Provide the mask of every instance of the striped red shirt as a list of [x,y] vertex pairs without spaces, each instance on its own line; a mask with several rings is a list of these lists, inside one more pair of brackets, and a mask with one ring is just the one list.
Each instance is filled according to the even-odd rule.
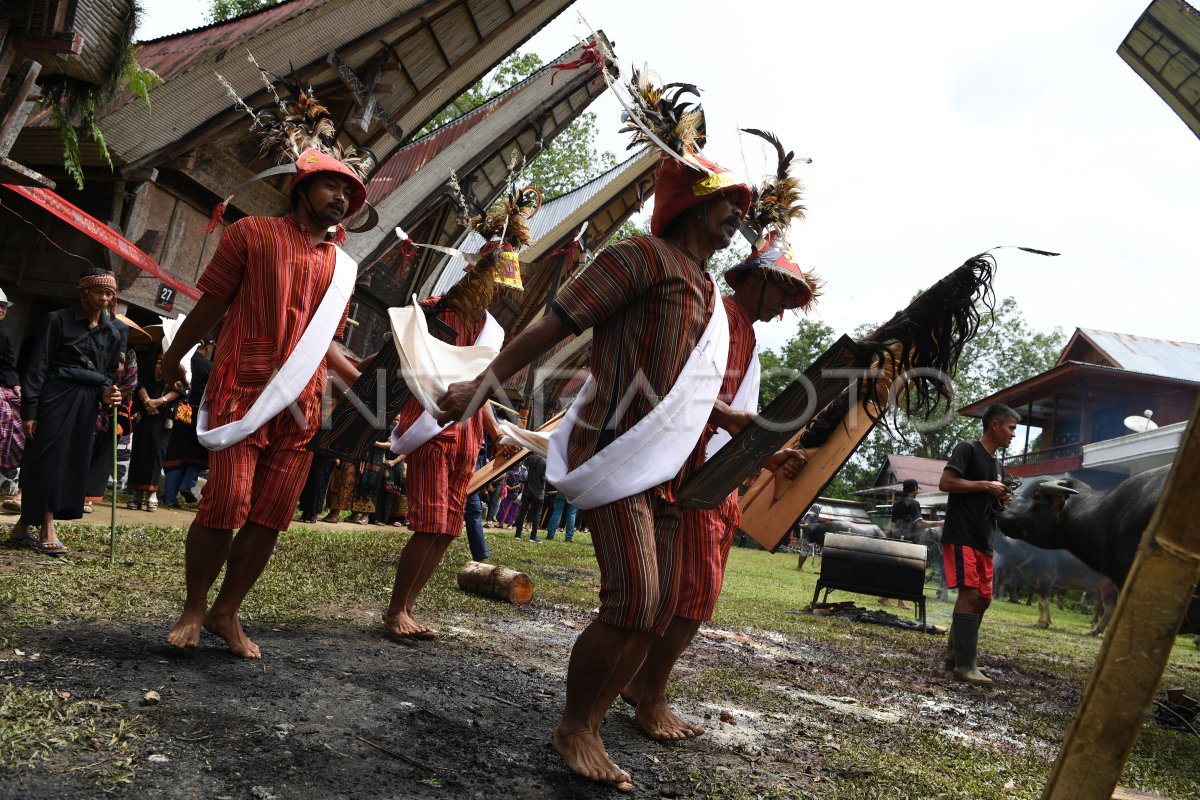
[[[227,227],[215,253],[196,285],[200,291],[228,305],[214,355],[207,397],[214,414],[242,414],[258,397],[268,382],[294,349],[333,279],[335,255],[332,237],[313,246],[306,226],[289,217],[245,217]],[[324,360],[297,399],[302,410],[310,402],[319,401],[327,379]],[[337,338],[343,337],[348,305],[335,334]]]
[[712,282],[701,262],[663,239],[639,235],[619,242],[603,250],[595,260],[573,278],[556,297],[552,308],[578,333],[590,327],[593,332],[589,365],[596,382],[596,394],[583,408],[568,443],[568,464],[574,469],[642,419],[672,387],[708,323],[712,308]]

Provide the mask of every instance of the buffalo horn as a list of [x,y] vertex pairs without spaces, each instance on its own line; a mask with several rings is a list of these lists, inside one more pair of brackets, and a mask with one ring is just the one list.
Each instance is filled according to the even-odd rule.
[[1047,495],[1075,495],[1080,493],[1078,491],[1068,486],[1061,480],[1052,480],[1043,482],[1037,486],[1037,493]]

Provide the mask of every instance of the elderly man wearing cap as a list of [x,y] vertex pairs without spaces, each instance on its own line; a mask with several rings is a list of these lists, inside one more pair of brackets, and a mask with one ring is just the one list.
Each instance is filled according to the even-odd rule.
[[[196,287],[203,294],[164,354],[161,373],[168,384],[184,377],[181,360],[223,317],[206,394],[194,417],[199,441],[210,449],[209,478],[187,538],[185,561],[186,597],[181,615],[166,640],[180,649],[197,646],[202,627],[224,639],[233,653],[248,658],[261,658],[260,647],[247,637],[237,616],[241,603],[266,566],[280,531],[288,529],[313,455],[304,448],[319,424],[328,364],[350,385],[359,374],[333,341],[343,333],[357,265],[336,244],[344,239],[343,220],[354,217],[366,202],[366,189],[357,164],[327,138],[295,126],[294,120],[319,118],[315,98],[303,93],[290,103],[296,111],[266,129],[286,129],[285,140],[302,142],[289,193],[291,213],[283,217],[243,217],[228,227]],[[224,565],[227,571],[213,607],[207,608],[207,593]],[[264,136],[269,145],[280,138]]]
[[[114,384],[128,331],[109,314],[118,287],[112,272],[92,267],[76,283],[80,303],[49,314],[32,352],[23,383],[22,410],[27,446],[21,471],[22,513],[9,538],[9,544],[34,547],[47,555],[62,555],[68,551],[54,533],[55,519],[80,519],[83,513],[97,407],[116,405],[122,396]],[[28,527],[41,525],[41,538],[32,535]]]
[[706,269],[707,259],[729,245],[751,201],[750,187],[699,154],[703,125],[702,114],[677,107],[678,97],[650,91],[642,119],[674,120],[673,129],[658,131],[652,141],[675,144],[659,163],[650,236],[631,237],[606,248],[562,289],[544,317],[517,336],[476,380],[455,384],[439,402],[445,421],[475,412],[488,386],[497,386],[570,334],[592,329],[589,381],[550,440],[547,478],[582,510],[591,531],[601,573],[600,612],[575,642],[568,665],[566,707],[552,738],[552,744],[576,774],[631,791],[630,776],[607,756],[599,731],[608,708],[639,667],[653,639],[664,632],[676,607],[679,513],[672,494],[713,410],[726,362],[729,335],[724,306]]

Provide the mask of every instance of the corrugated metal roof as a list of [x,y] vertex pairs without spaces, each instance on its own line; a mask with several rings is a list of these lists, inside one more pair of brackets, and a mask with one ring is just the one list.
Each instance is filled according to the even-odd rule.
[[907,479],[914,479],[918,481],[920,493],[939,491],[938,486],[946,464],[946,460],[891,454],[887,458],[892,471],[900,484]]
[[[538,242],[557,227],[580,207],[618,182],[624,187],[631,173],[640,174],[641,168],[639,162],[645,157],[645,152],[640,150],[637,154],[570,192],[546,203],[530,223],[529,227],[533,243]],[[462,259],[454,257],[447,261],[430,295],[442,294],[462,279],[467,265]],[[478,252],[486,243],[477,232],[471,232],[458,249],[468,253]]]
[[1200,344],[1158,339],[1079,327],[1078,331],[1118,367],[1128,371],[1189,381],[1200,381]]
[[[548,112],[541,133],[548,142],[577,117],[604,88],[604,83],[593,81],[591,73],[584,70],[571,71],[553,82],[553,64],[576,58],[583,45],[578,45],[486,105],[411,144],[409,154],[392,165],[390,158],[369,183],[380,183],[373,200],[381,222],[375,229],[352,238],[346,249],[362,264],[369,265],[384,254],[379,250],[385,241],[394,241],[393,228],[398,224],[410,231],[419,223],[412,217],[431,213],[441,205],[453,207],[446,190],[446,181],[452,169],[481,202],[490,205],[499,193],[510,154],[516,148],[528,157],[538,152],[534,124],[542,112]],[[443,260],[423,253],[415,260],[421,264],[421,287],[435,274],[425,268]],[[450,241],[440,235],[419,240],[431,244],[451,245],[462,236],[462,228],[454,225]]]

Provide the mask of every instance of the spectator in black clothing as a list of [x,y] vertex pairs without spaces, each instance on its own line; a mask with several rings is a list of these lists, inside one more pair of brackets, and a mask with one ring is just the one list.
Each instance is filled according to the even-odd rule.
[[921,520],[921,507],[917,498],[919,485],[916,479],[905,479],[902,488],[902,496],[894,502],[891,511],[891,534],[893,538],[897,538],[916,543],[920,537],[919,529]]
[[515,539],[521,539],[524,523],[528,519],[530,523],[530,541],[536,543],[542,541],[535,535],[541,518],[546,488],[545,479],[546,459],[532,452],[525,460],[527,473],[515,527]]
[[[82,275],[77,285],[79,303],[47,315],[30,360],[23,385],[22,412],[27,443],[21,478],[23,494],[21,519],[10,532],[9,544],[34,547],[47,555],[63,555],[68,549],[59,541],[53,526],[56,519],[78,519],[82,517],[98,405],[112,407],[122,400],[115,383],[128,329],[116,322],[109,312],[116,296],[116,282],[112,272],[92,267]],[[41,526],[40,537],[30,534],[30,526]]]
[[[0,324],[0,471],[14,469],[21,465],[25,442],[21,413],[21,391],[20,380],[16,370],[15,352],[10,334],[6,325]],[[0,289],[0,323],[4,320],[11,305],[4,292]],[[19,495],[8,502],[19,510]]]
[[194,417],[203,399],[212,366],[211,358],[215,340],[210,336],[206,336],[196,350],[191,359],[191,380],[184,397],[176,405],[164,460],[164,491],[160,502],[163,507],[178,508],[178,498],[194,504],[197,500],[191,489],[196,485],[200,473],[208,465],[208,451],[197,439]]
[[950,494],[942,536],[942,548],[948,587],[959,589],[944,663],[959,679],[977,685],[989,685],[993,682],[976,666],[978,637],[983,614],[990,605],[993,589],[992,539],[998,512],[1011,501],[1011,492],[1002,481],[1003,469],[995,453],[1011,444],[1020,417],[1014,410],[995,402],[985,409],[982,422],[984,431],[980,440],[960,442],[956,445],[940,479],[939,489]]

